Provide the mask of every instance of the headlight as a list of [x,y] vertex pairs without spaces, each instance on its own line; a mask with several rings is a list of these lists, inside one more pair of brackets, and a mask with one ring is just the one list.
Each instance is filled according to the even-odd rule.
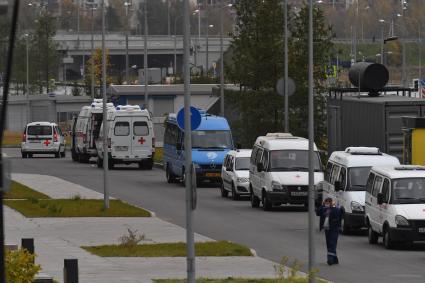
[[395,222],[397,226],[410,226],[410,225],[407,219],[404,217],[400,215],[396,215],[395,218]]
[[363,212],[364,210],[363,206],[360,203],[353,201],[351,203],[351,209],[354,213],[354,211],[360,212]]
[[245,183],[249,182],[249,179],[244,177],[238,177],[237,180],[238,183]]
[[272,184],[272,191],[281,191],[282,187],[280,183],[273,181]]

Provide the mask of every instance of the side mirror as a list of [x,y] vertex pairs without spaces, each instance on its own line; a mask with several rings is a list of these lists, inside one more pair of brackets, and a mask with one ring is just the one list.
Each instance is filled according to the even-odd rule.
[[232,168],[230,167],[226,167],[226,171],[232,171]]
[[263,164],[261,163],[257,163],[257,171],[260,172],[264,171]]
[[176,145],[176,149],[180,151],[181,149],[182,151],[182,144],[181,143],[177,143]]
[[342,184],[340,181],[335,181],[334,186],[336,192],[338,192],[342,190],[343,189]]
[[384,203],[384,195],[382,193],[378,193],[377,198],[377,204],[380,205]]

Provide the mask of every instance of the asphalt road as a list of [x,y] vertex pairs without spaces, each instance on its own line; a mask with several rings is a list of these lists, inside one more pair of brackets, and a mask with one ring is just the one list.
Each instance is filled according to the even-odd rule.
[[[218,240],[224,239],[244,244],[256,250],[259,256],[278,262],[284,257],[289,257],[291,261],[296,259],[304,264],[304,272],[307,266],[308,254],[308,214],[300,208],[282,208],[269,212],[251,208],[248,201],[235,201],[221,198],[217,186],[198,188],[198,206],[194,218],[195,231]],[[330,266],[326,265],[326,254],[324,234],[315,229],[316,261],[320,276],[335,282],[425,282],[425,245],[418,245],[388,251],[381,245],[369,245],[364,233],[347,236],[340,236],[338,246],[339,266]],[[183,187],[178,184],[167,184],[163,170],[155,168],[151,171],[143,171],[133,167],[123,166],[109,172],[109,176],[111,196],[148,209],[155,212],[158,217],[183,227],[185,226],[185,192]],[[103,173],[93,164],[80,164],[72,162],[70,158],[58,159],[47,157],[38,157],[31,159],[21,159],[19,149],[4,149],[4,153],[12,160],[12,172],[52,175],[84,186],[99,192],[103,191]]]

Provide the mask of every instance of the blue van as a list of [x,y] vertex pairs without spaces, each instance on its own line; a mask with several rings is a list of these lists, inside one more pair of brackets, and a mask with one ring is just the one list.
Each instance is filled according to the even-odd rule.
[[[225,118],[208,114],[201,109],[201,124],[196,130],[192,132],[192,160],[196,170],[197,183],[207,180],[211,182],[221,182],[221,169],[224,158],[229,150],[234,149],[233,141],[231,131],[228,123]],[[184,184],[185,178],[185,163],[184,140],[184,131],[178,127],[176,114],[170,114],[165,121],[164,148],[163,162],[168,183],[173,183],[179,180]]]

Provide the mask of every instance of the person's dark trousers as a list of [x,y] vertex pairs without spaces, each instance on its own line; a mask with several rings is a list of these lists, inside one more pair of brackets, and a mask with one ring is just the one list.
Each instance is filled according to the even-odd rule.
[[334,264],[338,264],[338,258],[336,253],[337,243],[339,232],[337,229],[332,229],[330,230],[325,230],[326,241],[327,247],[327,262],[329,265]]

